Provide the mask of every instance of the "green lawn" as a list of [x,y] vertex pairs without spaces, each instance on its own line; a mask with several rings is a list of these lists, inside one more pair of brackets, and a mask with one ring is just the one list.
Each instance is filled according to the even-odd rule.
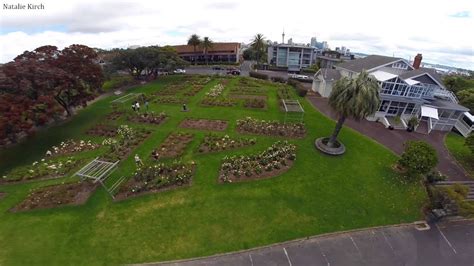
[[458,134],[454,133],[450,133],[446,136],[445,143],[448,149],[451,154],[457,161],[469,174],[471,178],[474,178],[474,155],[470,151],[465,145],[465,138]]
[[[330,135],[335,123],[315,110],[307,100],[300,99],[305,110],[305,122],[309,134],[303,139],[289,141],[297,145],[297,159],[292,168],[282,175],[271,179],[229,184],[217,184],[217,178],[221,159],[226,155],[256,153],[268,147],[280,138],[257,136],[257,144],[237,150],[196,156],[195,151],[206,132],[195,130],[179,130],[195,133],[195,138],[184,155],[184,160],[194,160],[197,164],[197,170],[191,186],[114,203],[103,188],[98,189],[85,205],[11,214],[8,210],[23,200],[31,189],[49,184],[71,181],[71,177],[61,179],[0,187],[0,191],[9,193],[0,203],[0,265],[65,265],[69,264],[96,265],[133,263],[180,259],[245,249],[317,234],[350,229],[415,221],[422,217],[420,209],[425,197],[421,185],[405,185],[397,181],[390,166],[398,159],[393,153],[375,142],[347,128],[342,129],[340,140],[346,145],[347,151],[343,157],[324,156],[313,147],[314,138]],[[151,104],[150,108],[156,112],[165,111],[171,116],[163,125],[149,127],[154,134],[133,152],[145,159],[185,117],[195,117],[228,120],[230,124],[225,133],[235,137],[239,135],[235,130],[236,120],[248,116],[263,119],[283,119],[284,115],[279,109],[274,84],[261,85],[269,89],[267,110],[252,110],[239,107],[200,107],[198,103],[216,81],[212,81],[188,103],[191,112],[179,112],[181,106]],[[99,121],[111,110],[110,103],[114,96],[97,102],[79,113],[73,120],[40,133],[29,141],[0,153],[0,172],[39,159],[48,147],[68,138],[83,138],[85,130]],[[109,182],[124,175],[130,175],[135,169],[132,155],[121,163]],[[168,78],[136,88],[135,92],[153,92],[166,86],[167,81],[178,77]],[[238,79],[233,79],[226,90],[235,85]],[[130,109],[128,102],[123,108]]]

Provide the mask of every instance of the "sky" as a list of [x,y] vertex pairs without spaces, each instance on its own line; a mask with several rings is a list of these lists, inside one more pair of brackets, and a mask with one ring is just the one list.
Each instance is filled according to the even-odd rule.
[[[83,44],[104,49],[123,48],[134,45],[163,45],[184,44],[192,33],[210,37],[214,42],[223,41],[248,43],[256,33],[261,33],[269,40],[281,42],[281,35],[284,28],[286,40],[291,37],[295,43],[309,43],[312,36],[319,41],[327,41],[332,49],[339,46],[344,46],[355,52],[393,56],[411,59],[418,53],[422,53],[424,61],[474,70],[474,2],[470,0],[396,0],[391,1],[369,0],[354,0],[322,1],[318,0],[270,1],[241,0],[237,1],[223,0],[154,1],[140,0],[131,1],[117,0],[32,0],[28,1],[16,0],[9,1],[1,0],[0,19],[0,63],[11,61],[16,55],[43,45],[54,45],[60,48],[73,44]],[[33,10],[9,10],[3,5],[18,4],[43,4],[45,9]]]

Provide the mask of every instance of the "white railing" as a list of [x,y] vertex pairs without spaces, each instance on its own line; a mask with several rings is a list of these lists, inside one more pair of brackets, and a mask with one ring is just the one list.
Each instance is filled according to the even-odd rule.
[[467,125],[462,119],[460,119],[456,122],[455,126],[458,131],[465,137],[466,137],[472,132],[472,128]]
[[458,100],[455,94],[451,91],[443,89],[437,89],[439,90],[435,90],[434,95],[436,96],[440,96],[446,98],[447,98],[451,101],[455,103],[458,103]]

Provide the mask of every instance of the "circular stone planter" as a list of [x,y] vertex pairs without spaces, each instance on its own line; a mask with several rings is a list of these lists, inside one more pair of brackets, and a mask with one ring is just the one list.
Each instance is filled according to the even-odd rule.
[[315,147],[322,152],[326,154],[336,156],[341,155],[345,153],[345,147],[342,143],[337,141],[338,147],[328,147],[326,144],[329,139],[330,138],[324,137],[323,138],[319,138],[315,140]]

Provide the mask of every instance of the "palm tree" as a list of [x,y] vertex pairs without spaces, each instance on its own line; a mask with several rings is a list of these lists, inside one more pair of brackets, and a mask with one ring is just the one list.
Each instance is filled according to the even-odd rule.
[[337,113],[339,117],[333,133],[326,144],[329,147],[334,147],[337,141],[337,137],[347,117],[351,117],[358,121],[376,112],[380,105],[379,90],[378,84],[375,80],[371,79],[366,71],[362,71],[355,80],[344,77],[336,82],[330,95],[329,100],[329,104]]
[[256,53],[257,66],[259,63],[261,58],[260,58],[264,51],[266,45],[265,42],[265,38],[263,34],[258,33],[258,34],[255,35],[254,38],[251,43],[251,47],[253,48]]
[[[201,41],[200,37],[196,34],[192,34],[189,39],[187,44],[193,46],[194,50],[194,55],[195,57],[196,55],[197,47],[198,46],[201,44]],[[195,58],[194,56],[194,61],[194,62],[196,66],[197,62],[196,57]]]
[[212,48],[213,44],[212,40],[208,37],[204,37],[201,43],[202,49],[203,47],[206,63],[207,66],[208,62],[208,58],[207,54],[209,49]]

